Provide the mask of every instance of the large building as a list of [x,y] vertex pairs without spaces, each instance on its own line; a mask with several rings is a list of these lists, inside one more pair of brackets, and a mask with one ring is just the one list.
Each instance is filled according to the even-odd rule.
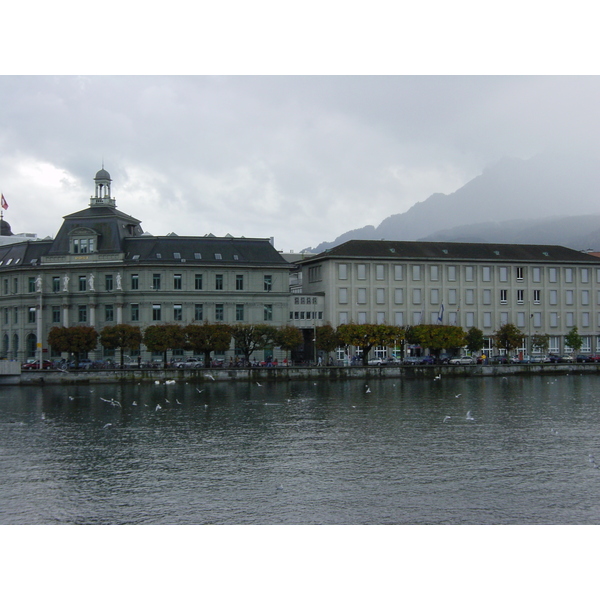
[[309,294],[323,294],[325,319],[335,326],[344,323],[385,323],[403,326],[438,323],[480,328],[486,337],[486,351],[491,352],[493,332],[506,323],[516,324],[527,336],[522,352],[536,351],[529,342],[534,334],[550,335],[549,353],[569,352],[564,338],[575,325],[583,338],[582,352],[600,352],[600,260],[596,256],[558,246],[469,243],[377,241],[353,240],[302,261],[302,290]]
[[[44,358],[58,358],[46,342],[50,328],[54,326],[90,325],[100,331],[104,326],[125,323],[145,327],[152,324],[204,322],[288,324],[290,315],[289,272],[290,265],[273,246],[269,239],[252,239],[214,236],[186,237],[173,234],[160,237],[144,233],[139,220],[118,210],[111,194],[111,176],[103,168],[95,176],[95,192],[86,208],[67,216],[54,239],[21,241],[0,246],[0,356],[20,361],[37,355],[41,347]],[[97,359],[110,354],[100,347],[89,358]],[[151,356],[142,348],[143,360],[151,360]]]

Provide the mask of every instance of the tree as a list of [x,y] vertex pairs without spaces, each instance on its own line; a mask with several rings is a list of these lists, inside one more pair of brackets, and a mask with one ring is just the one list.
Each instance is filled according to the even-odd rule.
[[241,324],[232,326],[232,335],[235,345],[244,355],[246,362],[250,363],[250,357],[255,351],[264,349],[274,344],[277,333],[277,329],[273,326],[264,324],[252,325],[244,325]]
[[208,323],[206,320],[202,325],[194,324],[187,325],[184,330],[186,340],[185,347],[192,350],[195,354],[204,354],[204,366],[209,366],[211,361],[210,356],[211,352],[223,352],[230,348],[232,334],[231,327],[223,323]]
[[465,344],[470,353],[479,352],[483,348],[484,344],[484,336],[483,331],[475,327],[470,327],[467,331],[465,338]]
[[550,339],[550,334],[534,334],[531,338],[532,351],[535,348],[540,350],[544,354],[548,351]]
[[360,348],[362,352],[362,361],[365,366],[368,364],[368,354],[373,346],[391,346],[404,339],[404,331],[401,327],[382,324],[358,324],[351,323],[339,325],[337,331],[340,341],[345,345],[352,345]]
[[508,355],[513,350],[520,347],[523,344],[524,336],[523,332],[512,323],[508,323],[501,326],[494,334],[494,344],[497,348],[504,349]]
[[577,354],[581,348],[583,344],[583,339],[581,335],[579,335],[577,327],[573,327],[565,337],[565,342],[568,347],[572,348],[573,352]]
[[423,347],[428,348],[437,356],[442,349],[458,348],[464,346],[466,342],[466,337],[464,331],[461,327],[449,325],[429,324],[423,324],[412,327],[410,331],[411,343],[417,343]]
[[55,350],[59,352],[67,352],[75,355],[76,368],[79,366],[79,357],[80,353],[92,351],[96,348],[98,339],[98,333],[93,327],[85,326],[73,326],[71,327],[52,327],[49,332],[48,337],[48,344]]
[[288,356],[288,352],[295,349],[303,343],[303,336],[301,331],[296,326],[287,325],[278,329],[275,336],[275,345],[276,345],[286,352],[286,363]]
[[185,336],[183,332],[183,328],[179,325],[175,324],[166,324],[162,325],[154,325],[147,327],[143,335],[143,342],[151,352],[163,352],[163,367],[167,368],[167,351],[172,349],[183,348],[185,344]]
[[100,334],[100,342],[103,347],[111,349],[120,349],[120,360],[121,368],[123,365],[123,355],[125,349],[134,350],[138,349],[142,341],[142,335],[140,327],[126,324],[119,324],[112,326],[107,326],[103,328]]
[[317,349],[329,353],[333,351],[341,345],[337,332],[329,323],[316,328],[316,337],[315,344]]

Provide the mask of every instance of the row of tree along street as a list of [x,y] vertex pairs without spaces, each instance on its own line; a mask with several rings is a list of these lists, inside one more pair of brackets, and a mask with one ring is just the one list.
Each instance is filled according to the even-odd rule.
[[[54,327],[49,332],[48,343],[55,352],[67,352],[76,356],[95,350],[99,342],[105,349],[120,350],[121,366],[125,350],[138,351],[142,343],[152,353],[161,353],[166,367],[168,352],[181,349],[204,355],[204,364],[209,366],[211,353],[222,353],[229,350],[233,338],[235,347],[244,357],[247,365],[254,352],[277,347],[288,353],[302,347],[304,338],[301,330],[293,326],[274,327],[266,324],[250,325],[232,325],[206,322],[184,326],[176,324],[151,325],[142,332],[141,327],[124,324],[104,327],[98,334],[95,328],[86,326]],[[316,328],[314,344],[317,350],[327,353],[332,352],[341,347],[353,346],[360,351],[363,364],[367,366],[369,353],[373,347],[404,347],[405,343],[426,349],[437,358],[442,351],[459,354],[461,347],[472,353],[481,352],[484,346],[484,333],[473,326],[467,331],[458,326],[442,325],[421,325],[404,327],[381,324],[357,324],[351,323],[340,325],[336,328],[326,325]],[[493,334],[493,346],[508,354],[517,349],[522,348],[526,337],[524,333],[511,323],[503,325]],[[530,338],[530,346],[545,354],[548,348],[550,335],[535,335]],[[565,341],[576,352],[582,347],[582,340],[576,328],[572,328]]]

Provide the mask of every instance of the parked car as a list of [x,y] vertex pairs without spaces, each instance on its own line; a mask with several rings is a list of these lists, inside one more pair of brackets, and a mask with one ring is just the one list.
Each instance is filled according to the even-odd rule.
[[532,355],[530,361],[532,364],[539,363],[537,364],[541,363],[546,362],[546,358],[548,358],[544,355]]
[[368,365],[371,366],[382,366],[384,363],[385,359],[380,357],[381,358],[376,358],[369,360],[368,361]]
[[[40,365],[39,360],[28,360],[27,362],[22,364],[21,367],[24,370],[28,370],[39,369]],[[42,369],[49,369],[53,368],[53,363],[49,360],[42,360]]]
[[563,355],[559,358],[562,359],[558,362],[570,363],[573,363],[575,359],[574,356],[570,355]]
[[562,357],[558,355],[554,354],[549,354],[547,357],[547,361],[544,362],[554,363],[558,363],[562,362]]
[[177,368],[181,368],[185,369],[190,368],[200,368],[204,367],[204,362],[202,358],[194,357],[189,357],[185,361],[177,363]]
[[421,357],[421,364],[426,365],[431,365],[435,364],[435,360],[433,356],[429,355],[427,355]]
[[589,362],[597,363],[600,362],[600,355],[590,355],[589,358]]
[[505,355],[496,355],[491,357],[490,356],[489,362],[493,364],[508,364],[508,357]]
[[468,365],[475,364],[476,362],[475,358],[468,356],[464,356],[460,357],[456,357],[449,360],[449,364],[458,365]]
[[577,354],[575,358],[575,362],[580,363],[588,363],[593,362],[590,355]]
[[413,366],[421,364],[421,360],[420,357],[410,356],[409,357],[405,357],[403,364],[409,366]]

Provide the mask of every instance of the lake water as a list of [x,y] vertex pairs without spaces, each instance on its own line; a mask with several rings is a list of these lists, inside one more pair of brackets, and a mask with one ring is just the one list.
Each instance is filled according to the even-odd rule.
[[0,388],[0,524],[600,524],[600,452],[600,378],[595,375],[567,375],[401,381],[397,380],[237,383],[155,385],[145,384]]

